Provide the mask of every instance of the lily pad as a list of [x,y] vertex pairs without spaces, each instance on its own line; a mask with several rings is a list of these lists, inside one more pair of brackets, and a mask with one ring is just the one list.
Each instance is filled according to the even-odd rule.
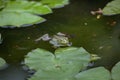
[[0,9],[4,7],[4,5],[3,0],[0,0]]
[[112,72],[112,79],[115,80],[120,80],[120,62],[118,63],[113,67]]
[[10,28],[19,27],[24,27],[23,25],[31,24],[35,24],[40,23],[45,21],[46,20],[41,17],[36,15],[45,15],[51,13],[52,13],[51,7],[52,8],[54,8],[63,7],[63,6],[68,4],[69,2],[69,0],[44,0],[33,1],[21,0],[9,0],[11,1],[7,0],[6,1],[4,0],[0,0],[0,8],[3,8],[0,13],[0,27],[6,28],[6,26],[9,26]]
[[120,5],[120,0],[114,0],[112,1],[105,6],[105,8],[103,8],[103,14],[106,15],[113,15],[120,14],[120,7],[119,3]]
[[82,48],[68,47],[70,48],[61,48],[56,50],[54,54],[48,51],[41,49],[36,49],[31,52],[29,52],[25,59],[25,64],[31,69],[33,69],[37,71],[30,80],[40,80],[38,79],[45,80],[74,80],[74,76],[81,70],[87,66],[90,61],[90,55],[87,51]]
[[[2,26],[2,27],[10,25],[10,27],[17,26],[17,27],[21,27],[23,25],[29,24],[33,24],[40,23],[45,21],[45,19],[39,16],[36,16],[39,15],[41,15],[51,13],[52,11],[48,6],[44,5],[41,4],[41,3],[33,1],[26,1],[20,0],[22,1],[9,1],[6,6],[0,13],[0,26]],[[34,15],[36,14],[37,14],[38,15]]]
[[0,68],[2,68],[6,63],[6,61],[4,59],[0,57]]
[[41,0],[42,3],[49,6],[49,7],[54,8],[58,8],[65,7],[63,6],[69,4],[69,0]]
[[0,26],[4,28],[6,28],[6,26],[8,26],[12,28],[17,27],[15,26],[20,27],[23,25],[28,24],[35,24],[40,22],[44,22],[45,20],[44,18],[28,13],[21,13],[17,12],[19,13],[15,12],[10,12],[8,13],[4,12],[0,12]]
[[26,13],[30,13],[34,14],[43,15],[47,14],[52,13],[52,11],[47,5],[43,5],[39,2],[31,1],[10,1],[4,9],[3,11],[8,12],[17,12]]
[[88,67],[88,64],[91,60],[91,56],[90,55],[85,49],[81,47],[82,48],[69,47],[67,48],[60,48],[55,51],[56,57],[57,58],[62,62],[65,62],[66,60],[66,63],[69,61],[73,62],[75,64],[80,64],[80,67],[82,63],[82,67],[85,68],[87,65]]
[[110,72],[103,67],[97,67],[99,68],[95,68],[91,69],[81,72],[77,75],[76,74],[76,79],[79,80],[111,80]]
[[79,67],[75,67],[78,65],[73,65],[75,66],[71,65],[72,66],[66,65],[67,66],[63,68],[62,66],[61,70],[58,66],[58,68],[53,67],[55,68],[50,68],[46,70],[47,69],[43,70],[39,70],[28,80],[41,80],[39,79],[44,80],[75,80],[74,76],[79,72],[78,69],[79,71]]

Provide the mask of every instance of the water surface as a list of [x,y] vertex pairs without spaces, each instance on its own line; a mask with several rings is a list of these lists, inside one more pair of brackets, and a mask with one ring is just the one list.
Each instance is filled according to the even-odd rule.
[[[50,14],[46,16],[43,16],[48,20],[44,23],[40,24],[31,26],[31,27],[22,28],[8,29],[4,29],[0,28],[0,33],[2,33],[3,40],[4,38],[3,44],[0,45],[0,57],[2,57],[6,60],[9,65],[9,67],[7,69],[0,71],[0,80],[25,80],[24,77],[25,79],[27,73],[21,69],[20,62],[24,60],[24,56],[30,51],[36,48],[41,48],[49,50],[53,52],[54,52],[55,49],[51,47],[51,45],[49,43],[41,41],[37,43],[34,40],[47,33],[51,35],[58,33],[57,32],[67,33],[65,34],[73,35],[73,37],[71,40],[73,44],[73,46],[78,47],[84,47],[87,51],[91,53],[98,54],[102,59],[97,61],[95,64],[95,66],[104,66],[109,69],[111,69],[112,66],[119,61],[120,61],[120,28],[119,15],[110,17],[109,16],[107,17],[102,16],[100,19],[96,19],[96,16],[91,15],[90,12],[91,10],[95,10],[99,8],[103,8],[104,6],[107,2],[109,0],[105,0],[107,1],[105,3],[104,0],[97,1],[95,0],[74,0],[72,1],[71,1],[70,5],[66,6],[63,8],[59,9],[55,9],[53,14]],[[118,22],[117,23],[116,25],[112,26],[111,27],[111,23],[114,21]]]

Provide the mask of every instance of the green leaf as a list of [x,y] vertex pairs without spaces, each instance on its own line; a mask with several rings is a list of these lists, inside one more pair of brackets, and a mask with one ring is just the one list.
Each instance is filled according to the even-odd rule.
[[[80,64],[82,63],[83,64],[83,68],[87,66],[88,66],[88,64],[91,60],[90,54],[83,48],[82,47],[80,48],[70,47],[72,48],[68,47],[70,48],[63,48],[65,49],[61,48],[57,49],[55,52],[56,56],[57,54],[56,58],[60,60],[61,62],[69,61],[73,61],[73,63]],[[68,62],[66,62],[66,63],[67,63]]]
[[30,69],[35,69],[36,70],[49,67],[49,65],[53,65],[52,60],[53,62],[54,56],[51,52],[41,49],[37,48],[39,49],[32,50],[34,51],[28,53],[26,56],[25,60],[25,64],[29,66]]
[[41,49],[36,49],[31,52],[29,52],[25,59],[25,64],[31,69],[35,69],[37,71],[32,78],[29,79],[32,80],[40,80],[38,79],[45,80],[74,80],[74,76],[81,70],[86,67],[90,60],[90,55],[87,51],[82,48],[68,47],[70,48],[61,48],[55,51],[55,54],[52,54],[51,52]]
[[113,15],[120,14],[120,0],[114,0],[112,1],[106,5],[104,9],[103,10],[103,14],[106,15]]
[[120,80],[120,62],[119,62],[113,67],[112,72],[112,79],[115,80]]
[[0,12],[0,26],[5,28],[7,25],[11,25],[13,26],[8,26],[12,28],[17,27],[21,27],[22,25],[29,24],[35,24],[40,22],[44,22],[46,20],[44,18],[34,15],[33,15],[29,13],[24,13],[10,12],[8,13],[4,12]]
[[15,27],[25,27],[22,25],[33,24],[40,23],[45,21],[46,20],[38,16],[35,15],[43,15],[47,14],[52,13],[51,7],[52,8],[54,8],[63,7],[63,6],[68,4],[69,2],[69,0],[53,0],[55,1],[51,0],[39,0],[38,2],[34,1],[20,0],[5,0],[7,1],[3,0],[0,0],[0,8],[4,8],[3,9],[0,13],[0,27],[6,28],[4,27],[8,26],[12,28]]
[[[68,67],[66,64],[66,68],[65,67],[62,67],[61,69],[60,68],[56,69],[56,68],[50,68],[48,69],[47,70],[45,69],[45,70],[39,70],[29,80],[40,80],[41,79],[41,80],[75,80],[74,76],[78,73],[78,70],[79,68],[74,65],[75,66],[72,65]],[[65,69],[62,69],[62,68],[65,68]],[[65,69],[67,69],[65,70]]]
[[49,7],[54,8],[58,8],[65,7],[63,6],[69,4],[69,0],[41,0],[42,3],[49,6]]
[[4,59],[0,57],[0,68],[2,68],[6,63],[6,61]]
[[97,67],[99,68],[95,68],[91,69],[81,72],[77,75],[76,74],[76,79],[79,80],[111,80],[110,77],[111,79],[110,74],[110,72],[103,67]]
[[52,13],[52,11],[48,6],[44,5],[43,6],[40,2],[30,1],[10,1],[7,5],[3,11],[8,12],[19,12],[26,13],[39,14],[40,15]]
[[[6,7],[0,12],[0,25],[1,27],[10,26],[12,28],[16,26],[17,27],[21,27],[23,25],[29,24],[33,24],[40,23],[45,21],[46,20],[41,17],[37,16],[38,15],[41,15],[51,13],[52,11],[48,6],[44,5],[43,5],[39,2],[31,1],[27,1],[23,0],[25,1],[10,1],[8,2]],[[38,14],[36,15],[34,14]]]
[[4,7],[4,5],[3,0],[0,0],[0,9]]

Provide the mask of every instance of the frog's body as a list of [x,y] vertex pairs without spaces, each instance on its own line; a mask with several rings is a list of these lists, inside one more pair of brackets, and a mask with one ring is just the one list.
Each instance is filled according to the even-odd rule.
[[56,35],[54,35],[52,39],[49,41],[51,45],[52,43],[54,47],[66,46],[70,46],[71,44],[69,41],[68,37]]
[[56,35],[50,36],[48,35],[50,34],[45,34],[41,37],[35,40],[36,41],[40,41],[41,40],[45,41],[49,41],[49,43],[53,45],[54,49],[55,48],[63,46],[71,46],[72,44],[73,43],[69,42],[69,38],[66,36],[67,35],[60,32],[59,31]]

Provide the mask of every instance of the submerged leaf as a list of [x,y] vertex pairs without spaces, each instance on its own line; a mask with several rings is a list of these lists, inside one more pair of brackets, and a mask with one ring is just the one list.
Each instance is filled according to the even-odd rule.
[[69,0],[41,0],[42,3],[49,6],[49,7],[54,8],[58,8],[65,7],[63,6],[69,4]]
[[103,14],[106,15],[111,15],[120,14],[120,0],[115,0],[111,1],[111,2],[107,4],[103,10]]
[[113,67],[112,72],[112,79],[115,80],[120,80],[120,62],[118,63]]
[[102,67],[97,67],[99,68],[95,68],[91,69],[81,72],[77,75],[76,74],[76,79],[79,80],[111,80],[110,77],[111,79],[110,74],[110,72],[104,68]]
[[81,70],[86,67],[90,60],[90,55],[87,51],[82,48],[68,47],[70,48],[62,48],[55,51],[55,54],[52,54],[51,52],[41,49],[36,49],[29,53],[28,54],[25,59],[25,64],[29,66],[30,69],[35,69],[37,71],[32,78],[29,79],[32,80],[40,80],[38,79],[47,80],[74,80],[74,76]]

